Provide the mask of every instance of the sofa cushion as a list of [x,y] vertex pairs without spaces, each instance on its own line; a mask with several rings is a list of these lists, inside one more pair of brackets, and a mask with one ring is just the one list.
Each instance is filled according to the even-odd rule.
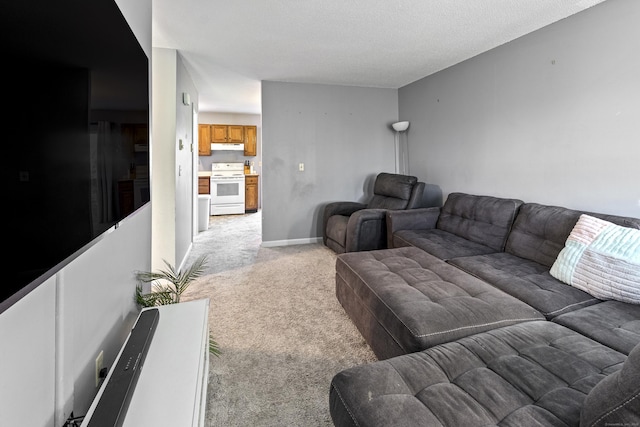
[[555,317],[552,321],[559,323],[625,354],[629,354],[632,349],[640,343],[640,306],[616,301],[607,301]]
[[495,253],[496,250],[487,246],[439,229],[427,229],[423,230],[400,230],[393,234],[393,247],[399,247],[414,246],[427,252],[443,260],[459,257],[491,253]]
[[347,369],[335,375],[330,386],[330,413],[335,426],[478,426],[482,425],[519,426],[578,426],[584,400],[596,384],[622,367],[627,356],[550,321],[520,323],[478,334],[418,352]]
[[[417,248],[407,247],[384,250],[341,254],[336,261],[336,294],[350,317],[380,359],[420,350],[465,336],[510,324],[526,321],[544,319],[540,313],[519,300]],[[375,334],[382,332],[388,337],[389,344]],[[370,323],[379,324],[381,328],[373,328]]]
[[502,251],[508,235],[519,208],[524,203],[520,200],[487,196],[473,195],[462,193],[450,193],[441,210],[436,227],[441,230],[451,233],[471,241],[491,248],[495,251]]
[[608,221],[583,214],[573,228],[563,248],[551,268],[550,274],[563,282],[589,293],[597,298],[607,300],[611,299],[640,305],[640,230],[619,226]]
[[549,274],[547,266],[508,253],[504,252],[491,254],[450,259],[449,263],[485,281],[537,309],[549,319],[561,314],[601,302],[600,300],[585,292],[561,282]]

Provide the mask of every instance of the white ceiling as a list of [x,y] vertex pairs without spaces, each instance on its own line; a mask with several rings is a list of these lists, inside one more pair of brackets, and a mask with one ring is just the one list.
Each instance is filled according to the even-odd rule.
[[260,113],[260,80],[392,88],[398,88],[588,8],[605,0],[265,0],[153,0],[153,47],[177,49],[199,92],[199,111],[206,112]]

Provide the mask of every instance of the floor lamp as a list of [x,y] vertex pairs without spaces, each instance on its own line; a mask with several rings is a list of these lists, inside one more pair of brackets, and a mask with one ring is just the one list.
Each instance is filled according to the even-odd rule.
[[397,174],[408,175],[408,168],[407,149],[406,144],[401,144],[400,138],[400,134],[408,129],[409,125],[409,121],[402,121],[391,124],[395,132],[395,170]]

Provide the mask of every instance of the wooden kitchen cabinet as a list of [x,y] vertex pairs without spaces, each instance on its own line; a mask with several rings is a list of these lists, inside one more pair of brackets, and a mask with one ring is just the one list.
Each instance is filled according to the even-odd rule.
[[211,135],[211,125],[207,124],[199,124],[198,131],[199,129],[198,148],[198,154],[201,155],[207,155],[205,156],[211,155],[211,145],[212,140]]
[[214,143],[223,142],[227,142],[227,136],[228,126],[224,125],[210,125],[211,133],[211,142],[216,142]]
[[257,126],[244,126],[244,156],[257,156]]
[[229,126],[228,127],[228,141],[226,142],[235,143],[243,143],[244,141],[244,126],[238,125],[231,125]]
[[210,194],[210,177],[204,176],[206,177],[198,177],[198,194]]
[[245,212],[257,212],[258,208],[258,175],[246,175],[245,178]]
[[228,125],[214,124],[210,125],[211,133],[211,142],[218,143],[244,143],[244,126],[240,125]]

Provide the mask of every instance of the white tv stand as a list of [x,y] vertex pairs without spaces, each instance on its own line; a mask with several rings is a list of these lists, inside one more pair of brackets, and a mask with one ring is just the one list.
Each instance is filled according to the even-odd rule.
[[[122,427],[159,426],[204,427],[207,392],[209,360],[208,298],[171,305],[156,307],[159,311],[159,320],[136,384],[125,418]],[[83,421],[82,427],[88,425],[112,373],[111,368]],[[127,342],[125,342],[112,366],[116,366]]]

